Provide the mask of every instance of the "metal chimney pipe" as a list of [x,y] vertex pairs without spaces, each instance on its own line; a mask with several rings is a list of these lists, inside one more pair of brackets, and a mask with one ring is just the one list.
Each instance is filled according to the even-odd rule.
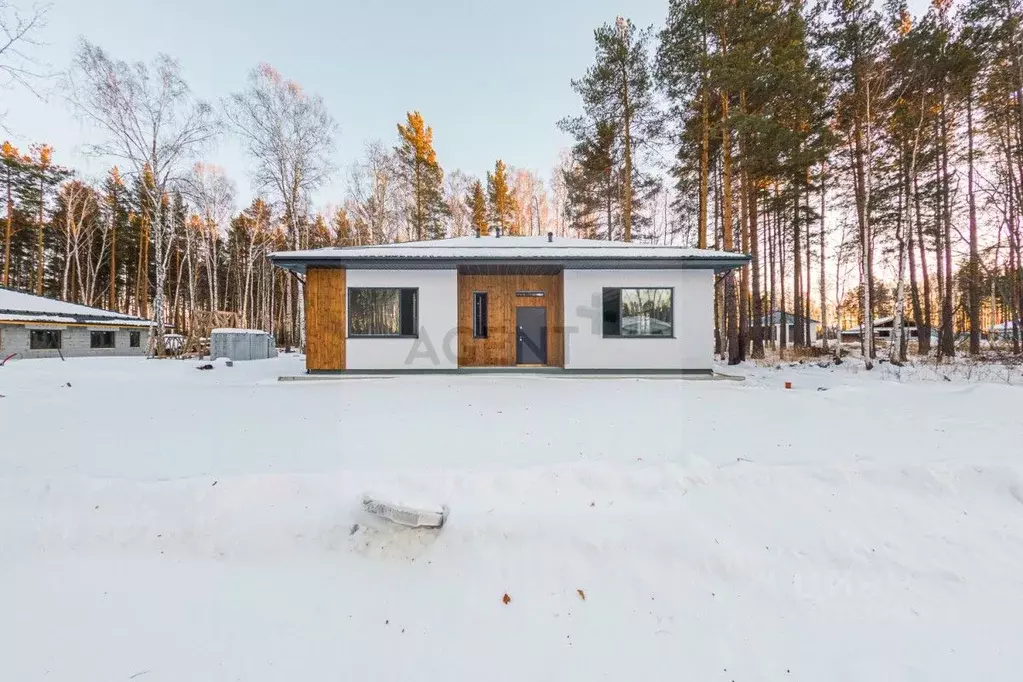
[[551,243],[553,242],[553,232],[551,231],[550,230],[547,234],[548,242]]

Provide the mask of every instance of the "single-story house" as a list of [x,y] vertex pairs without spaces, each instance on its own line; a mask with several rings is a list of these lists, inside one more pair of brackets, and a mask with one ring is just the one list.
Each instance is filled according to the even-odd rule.
[[[887,340],[891,337],[894,327],[895,316],[888,316],[874,319],[874,335],[876,339]],[[862,337],[862,325],[841,331],[841,342],[856,342]],[[910,339],[917,339],[918,331],[915,323],[911,318],[905,317],[903,323],[905,338]],[[938,344],[938,331],[935,327],[931,329],[931,344]]]
[[715,274],[745,265],[750,258],[742,254],[659,245],[565,238],[494,235],[417,242],[272,253],[273,264],[304,277],[307,344],[306,364],[308,372],[427,370],[508,367],[547,367],[578,371],[642,370],[709,373],[713,366],[713,303]]
[[57,357],[131,355],[146,355],[151,322],[137,317],[35,295],[0,287],[0,361],[14,354],[16,359]]
[[991,326],[988,331],[988,337],[991,342],[1011,342],[1017,329],[1021,337],[1023,337],[1023,324],[1019,321],[1005,321]]
[[786,325],[786,342],[791,345],[794,337],[796,323],[804,325],[809,321],[809,331],[810,337],[808,343],[813,346],[817,339],[817,328],[819,321],[807,318],[801,315],[778,311],[775,311],[761,319],[761,324],[764,331],[764,338],[765,342],[773,339],[776,344],[780,344],[781,338],[782,325]]

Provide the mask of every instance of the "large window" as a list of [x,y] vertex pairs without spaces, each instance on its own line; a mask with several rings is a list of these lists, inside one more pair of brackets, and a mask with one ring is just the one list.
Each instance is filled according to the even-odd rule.
[[487,338],[488,334],[488,297],[486,292],[473,292],[473,338]]
[[129,334],[129,346],[132,348],[140,348],[141,334],[139,331],[130,331]]
[[348,332],[350,337],[365,336],[393,336],[414,337],[418,335],[418,289],[408,288],[349,288],[348,293],[348,311],[349,323]]
[[603,288],[603,336],[608,337],[673,337],[673,288]]
[[115,331],[92,331],[90,334],[90,348],[97,349],[111,349],[115,347]]
[[61,331],[57,330],[30,330],[30,350],[55,350],[61,348]]

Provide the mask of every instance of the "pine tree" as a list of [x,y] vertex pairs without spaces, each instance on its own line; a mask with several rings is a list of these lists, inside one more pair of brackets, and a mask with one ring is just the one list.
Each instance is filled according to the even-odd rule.
[[486,236],[488,233],[487,210],[487,201],[485,192],[482,183],[476,179],[469,194],[464,199],[470,213],[470,218],[472,229],[481,236]]
[[560,124],[580,141],[586,137],[586,130],[592,131],[597,121],[610,123],[616,134],[616,143],[621,146],[622,217],[623,237],[627,242],[633,239],[633,216],[637,201],[635,189],[640,180],[636,154],[659,133],[660,119],[654,101],[654,91],[648,52],[650,30],[638,31],[630,20],[618,16],[614,25],[606,24],[594,31],[596,58],[595,63],[581,80],[572,80],[572,86],[582,97],[585,116],[577,119],[567,119]]
[[489,219],[490,225],[501,230],[501,234],[513,234],[515,223],[515,206],[508,182],[507,169],[503,161],[498,159],[495,164],[493,173],[487,172],[487,189],[490,208]]
[[12,241],[15,235],[15,216],[16,204],[24,191],[27,178],[27,163],[18,150],[18,149],[5,140],[0,149],[0,174],[3,184],[3,199],[6,205],[6,210],[4,236],[4,247],[3,286],[10,286],[11,279]]
[[433,129],[426,126],[420,113],[414,111],[407,114],[407,124],[396,126],[402,142],[395,149],[399,177],[405,183],[409,196],[406,214],[410,230],[416,240],[443,238],[445,232],[444,219],[448,215],[443,192],[443,172],[437,161],[433,145]]
[[592,135],[576,142],[571,151],[572,164],[564,173],[570,224],[573,229],[587,238],[601,238],[601,224],[603,224],[603,237],[612,241],[618,232],[615,227],[620,225],[622,186],[620,171],[615,161],[615,135],[613,122],[598,122]]

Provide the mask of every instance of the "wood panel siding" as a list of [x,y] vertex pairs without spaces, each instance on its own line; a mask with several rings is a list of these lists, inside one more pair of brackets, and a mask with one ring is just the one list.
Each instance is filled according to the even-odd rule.
[[332,268],[311,268],[307,270],[305,292],[307,343],[306,354],[307,370],[345,370],[346,326],[346,273],[344,269]]
[[[548,366],[564,367],[563,288],[563,274],[460,274],[458,279],[458,367],[514,366],[516,362],[516,307],[546,307],[548,346],[547,351]],[[486,292],[488,296],[488,337],[482,339],[473,337],[473,292]],[[544,292],[544,296],[516,296],[519,291]]]

